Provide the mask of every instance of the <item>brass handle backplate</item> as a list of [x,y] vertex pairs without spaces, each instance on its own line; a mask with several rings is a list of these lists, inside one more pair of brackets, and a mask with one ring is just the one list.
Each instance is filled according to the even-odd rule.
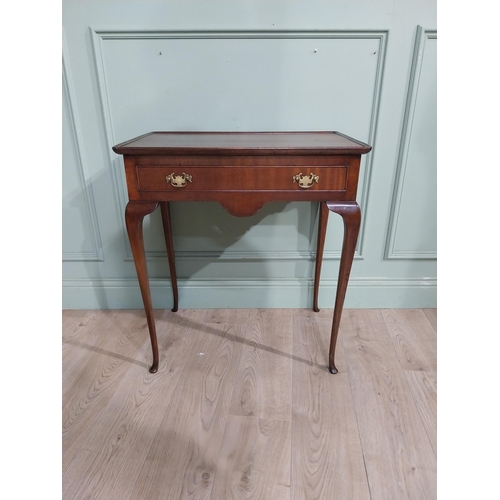
[[184,187],[188,184],[186,183],[188,182],[192,183],[192,176],[183,172],[182,175],[177,175],[174,173],[172,173],[167,176],[166,177],[166,181],[172,185],[174,187],[181,188],[179,187]]
[[311,172],[309,176],[305,176],[301,173],[297,174],[298,175],[293,176],[293,183],[298,183],[299,187],[305,189],[312,187],[314,183],[318,183],[319,181],[319,176],[312,173]]

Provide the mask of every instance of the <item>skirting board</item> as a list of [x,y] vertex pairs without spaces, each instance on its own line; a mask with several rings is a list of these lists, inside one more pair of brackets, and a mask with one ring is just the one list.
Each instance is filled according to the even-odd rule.
[[[179,308],[312,308],[313,281],[309,279],[279,280],[178,280],[179,294]],[[349,283],[344,306],[349,308],[437,308],[437,280],[433,278],[401,279],[380,278],[368,279],[352,278]],[[96,280],[63,280],[62,303],[63,309],[141,309],[143,305],[137,279],[104,279]],[[170,281],[163,279],[150,279],[150,286],[154,309],[171,308],[173,302]],[[319,295],[319,308],[333,308],[336,290],[336,280],[321,280]]]

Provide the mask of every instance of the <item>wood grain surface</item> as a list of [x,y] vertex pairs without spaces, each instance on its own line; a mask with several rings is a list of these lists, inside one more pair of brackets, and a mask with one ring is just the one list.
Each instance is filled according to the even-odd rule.
[[401,331],[404,338],[415,332],[404,332],[395,321],[402,316],[392,309],[389,327],[383,317],[389,317],[388,311],[370,310],[349,310],[344,313],[342,337],[347,362],[366,468],[372,500],[436,499],[436,463],[434,453],[402,368],[408,361],[398,354],[389,334],[390,329]]
[[132,498],[167,499],[191,498],[196,499],[209,499],[217,467],[218,459],[242,348],[242,344],[226,337],[242,326],[222,323],[207,326],[199,321],[194,344],[189,355],[184,358],[186,362],[175,391],[158,429],[132,493]]
[[[184,360],[192,351],[194,339],[192,321],[204,315],[204,311],[196,311],[187,318],[181,313],[177,315],[169,312],[158,322],[164,326],[159,333],[160,358],[163,362],[160,370],[161,376],[152,375],[139,364],[132,364],[115,390],[110,400],[94,422],[91,432],[86,435],[82,446],[86,452],[93,451],[94,455],[88,453],[78,459],[76,467],[86,478],[86,482],[75,485],[70,480],[64,484],[64,491],[71,492],[79,497],[95,496],[99,498],[116,499],[127,498],[134,485],[164,414],[171,400],[184,366]],[[70,472],[67,476],[71,478],[76,476]],[[144,352],[144,357],[149,356],[149,352]]]
[[402,368],[405,370],[436,371],[437,347],[437,340],[436,333],[424,312],[418,309],[394,309],[392,310],[382,310],[382,314]]
[[423,310],[435,332],[437,333],[437,309],[433,309],[427,308],[429,309],[423,309]]
[[337,359],[338,374],[333,375],[328,372],[328,349],[330,326],[330,311],[323,310],[318,313],[303,310],[295,312],[294,325],[294,354],[299,358],[294,360],[293,373],[292,463],[292,500],[305,500],[339,498],[349,498],[363,500],[370,498],[359,435],[343,350],[339,348]]
[[423,310],[344,310],[337,352],[338,375],[332,375],[326,370],[332,311],[291,310],[220,309],[204,310],[155,311],[160,355],[159,373],[151,374],[146,370],[152,360],[144,311],[63,311],[63,409],[62,413],[63,461],[63,500],[245,499],[324,500],[334,499],[373,500],[435,499],[436,495],[436,383],[433,314]]
[[221,500],[244,500],[251,498],[281,500],[290,500],[291,477],[290,472],[291,434],[291,422],[287,420],[265,419],[229,415],[219,458],[219,463],[211,497]]
[[435,373],[418,371],[405,371],[405,375],[423,424],[435,455],[437,455],[437,378]]
[[249,321],[244,330],[243,349],[237,379],[234,387],[230,413],[234,415],[291,420],[291,412],[292,394],[290,381],[292,377],[293,338],[290,334],[293,330],[293,309],[277,309],[275,310],[259,310],[257,315]]

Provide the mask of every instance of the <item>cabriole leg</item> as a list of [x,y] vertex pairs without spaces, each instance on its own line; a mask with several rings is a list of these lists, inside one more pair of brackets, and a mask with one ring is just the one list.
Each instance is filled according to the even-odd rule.
[[327,202],[326,204],[329,210],[338,214],[342,217],[344,224],[344,237],[341,256],[337,289],[333,318],[329,355],[329,371],[333,374],[339,373],[334,363],[335,351],[345,296],[359,232],[361,220],[361,212],[357,202]]
[[315,269],[314,286],[313,305],[313,309],[315,312],[319,312],[318,301],[318,297],[320,278],[323,256],[326,233],[329,211],[326,202],[320,202],[319,213],[318,232],[316,256]]
[[174,251],[170,210],[170,206],[169,202],[160,202],[160,206],[162,218],[164,232],[169,266],[172,290],[173,292],[173,305],[172,312],[176,312],[178,309],[178,290],[176,274]]
[[127,230],[135,265],[145,311],[149,330],[153,355],[153,363],[149,371],[152,373],[156,373],[158,369],[159,359],[158,347],[152,303],[145,254],[143,236],[143,220],[145,216],[153,212],[158,206],[157,202],[130,201],[127,205],[125,212],[125,217]]

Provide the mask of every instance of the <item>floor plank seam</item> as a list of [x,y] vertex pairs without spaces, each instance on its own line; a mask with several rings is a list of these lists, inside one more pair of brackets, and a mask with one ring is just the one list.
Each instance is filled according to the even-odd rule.
[[[383,314],[382,315],[382,310],[379,310],[379,314],[382,319],[382,322],[384,326],[386,336],[387,336],[389,340],[391,345],[396,359],[397,359],[399,368],[400,368],[401,372],[404,372],[404,369],[401,363],[400,356],[399,358],[398,351],[396,343],[395,345],[396,339],[393,340],[392,336],[390,332],[390,328]],[[405,380],[406,382],[406,377]]]
[[[358,413],[356,405],[354,402],[355,398],[351,381],[351,369],[347,366],[347,371],[351,396],[353,404],[354,412],[356,419],[356,426],[361,449],[362,453],[363,463],[368,491],[371,500],[373,499],[369,477],[367,469],[366,461],[365,456],[359,423]],[[342,337],[341,345],[344,352],[344,356],[346,360],[346,364],[348,365],[347,360],[347,356],[345,352],[343,339]]]
[[[140,468],[140,471],[133,483],[129,495],[122,500],[130,500],[133,493],[136,489],[136,485],[142,478],[142,473],[147,464],[147,460],[151,449],[156,445],[157,437],[161,431],[161,420],[155,432],[147,451],[144,455],[144,459]],[[160,340],[162,334],[166,335],[164,340],[168,340],[169,332],[172,331],[172,325],[166,320],[163,325],[163,328],[158,330],[158,340]],[[172,397],[176,392],[182,377],[178,377],[172,392]],[[178,369],[182,373],[188,362],[187,358]],[[183,328],[187,328],[184,324],[184,318],[181,319],[176,327]],[[164,414],[167,414],[173,401],[171,397],[170,401],[166,407]],[[166,364],[166,356],[163,356],[161,360]],[[157,373],[156,376],[161,376],[163,373]]]
[[296,310],[294,309],[292,313],[292,327],[291,331],[292,339],[292,357],[290,366],[291,370],[291,397],[290,402],[291,406],[290,411],[290,471],[289,469],[290,477],[290,499],[292,499],[292,495],[294,491],[293,459],[294,455],[293,437],[294,403],[294,365],[293,367],[294,358],[296,358],[295,337],[295,330]]
[[[227,431],[228,425],[229,415],[226,415],[226,420],[224,426],[224,430],[220,444],[217,454],[218,459],[219,458],[221,454],[225,436]],[[215,484],[217,480],[218,467],[215,467],[215,471],[213,473],[213,479],[211,483],[211,487],[210,492],[208,499],[210,500],[221,500],[216,498],[212,499],[213,489]]]
[[[421,413],[418,408],[418,403],[416,399],[413,391],[408,383],[406,376],[405,375],[405,380],[408,386],[408,388],[415,406],[418,416],[426,435],[429,442],[430,447],[433,451],[435,457],[437,458],[437,454],[432,445],[432,440],[428,433],[427,426],[426,426],[424,421],[423,421]],[[405,370],[402,372],[408,371],[410,370]]]
[[434,326],[430,319],[427,315],[423,309],[421,310],[424,312],[424,316],[425,316],[431,328],[431,329],[437,337],[437,331]]
[[[224,430],[222,438],[220,441],[220,443],[217,454],[217,458],[219,459],[221,454],[225,436],[228,428],[228,422],[229,420],[231,403],[234,395],[234,391],[237,379],[240,373],[241,360],[243,353],[244,347],[242,347],[240,354],[237,361],[238,365],[234,379],[232,384],[230,397],[228,397],[229,405],[228,412],[225,417]],[[227,335],[230,329],[234,331],[235,324],[229,323],[225,326],[230,326],[230,328],[224,332],[223,338],[231,342],[236,343],[237,341],[234,334],[235,333]],[[216,467],[211,484],[210,494],[208,498],[211,500],[221,500],[219,499],[212,499],[213,489],[216,482],[217,476],[218,467]],[[244,323],[243,325],[239,325],[239,327],[245,326],[245,337],[247,324]]]

